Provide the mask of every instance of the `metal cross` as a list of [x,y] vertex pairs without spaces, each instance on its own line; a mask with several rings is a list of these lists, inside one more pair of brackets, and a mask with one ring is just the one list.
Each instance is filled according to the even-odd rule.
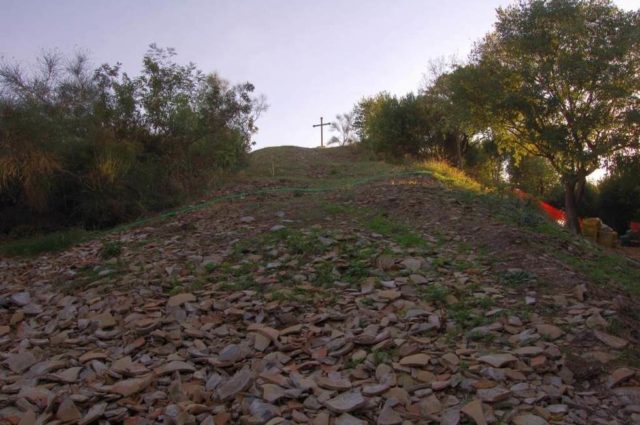
[[316,124],[312,126],[315,128],[316,127],[320,127],[321,131],[321,147],[324,147],[323,140],[323,126],[331,125],[330,121],[329,123],[323,123],[323,117],[320,117],[320,124]]

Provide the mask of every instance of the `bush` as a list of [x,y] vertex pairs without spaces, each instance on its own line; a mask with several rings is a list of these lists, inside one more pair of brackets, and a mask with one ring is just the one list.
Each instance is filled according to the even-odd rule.
[[233,86],[215,74],[205,74],[192,64],[180,65],[174,62],[175,51],[152,45],[144,57],[142,74],[133,78],[120,71],[120,66],[103,65],[92,70],[85,57],[79,55],[69,61],[55,55],[45,55],[39,60],[40,68],[32,73],[25,72],[19,66],[8,63],[0,64],[0,213],[3,218],[0,232],[7,232],[14,226],[32,226],[40,230],[79,224],[89,228],[109,226],[147,212],[174,206],[203,190],[219,175],[241,165],[252,144],[251,138],[256,131],[255,121],[265,106],[262,100],[252,96],[254,85],[247,83]]

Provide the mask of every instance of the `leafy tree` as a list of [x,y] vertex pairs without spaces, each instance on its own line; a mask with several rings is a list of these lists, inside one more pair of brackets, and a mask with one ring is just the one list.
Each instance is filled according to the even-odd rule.
[[344,114],[336,114],[336,120],[331,125],[331,129],[339,134],[339,136],[334,136],[329,140],[328,144],[339,144],[340,146],[344,146],[356,143],[358,139],[357,138],[354,123],[354,113],[346,113]]
[[507,169],[509,175],[510,183],[514,186],[526,192],[539,198],[544,198],[560,182],[557,174],[553,168],[545,158],[534,156],[525,156],[518,159],[513,157],[509,158]]
[[466,136],[448,124],[444,110],[440,110],[440,105],[433,101],[433,97],[422,94],[418,95],[411,93],[399,98],[385,93],[381,93],[373,97],[364,99],[354,108],[354,126],[362,144],[380,155],[396,160],[404,157],[441,159],[456,163],[461,163],[467,140]]
[[613,159],[611,167],[607,176],[599,184],[600,193],[599,207],[601,219],[623,234],[629,227],[629,221],[640,221],[640,156],[636,153],[631,155],[620,155]]
[[568,228],[580,232],[577,209],[586,177],[598,168],[603,159],[627,148],[638,145],[640,135],[640,12],[624,12],[606,0],[528,0],[498,11],[498,20],[493,31],[478,46],[470,64],[453,71],[455,101],[467,108],[477,121],[491,127],[498,141],[527,154],[545,158],[560,176],[563,185]]

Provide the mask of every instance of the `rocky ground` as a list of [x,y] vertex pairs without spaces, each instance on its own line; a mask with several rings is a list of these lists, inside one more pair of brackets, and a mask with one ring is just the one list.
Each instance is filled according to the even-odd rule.
[[62,252],[31,259],[0,258],[0,421],[13,424],[57,423],[276,424],[565,424],[640,424],[639,337],[627,295],[602,289],[556,259],[554,252],[580,249],[507,224],[480,205],[460,200],[435,180],[423,177],[376,182],[347,191],[318,194],[287,193],[245,197],[119,233]]

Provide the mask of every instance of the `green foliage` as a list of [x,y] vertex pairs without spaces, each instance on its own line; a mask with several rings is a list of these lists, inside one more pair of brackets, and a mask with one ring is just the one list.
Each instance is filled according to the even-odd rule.
[[100,256],[104,259],[108,259],[120,256],[122,252],[122,244],[116,241],[114,242],[104,242],[100,250]]
[[424,247],[427,245],[425,240],[422,238],[407,226],[396,222],[382,215],[377,215],[369,219],[366,224],[368,228],[375,232],[391,238],[395,242],[402,246],[409,247]]
[[600,216],[604,221],[622,234],[628,229],[630,221],[640,221],[640,156],[636,154],[633,156],[621,156],[615,159],[609,174],[602,180],[599,186],[600,193],[599,206]]
[[30,73],[11,63],[0,64],[0,213],[5,217],[0,232],[22,223],[46,228],[81,224],[87,227],[104,227],[132,218],[146,211],[171,207],[200,192],[220,174],[241,164],[251,145],[251,136],[256,131],[255,120],[264,107],[262,100],[251,97],[254,87],[249,83],[233,86],[215,74],[204,74],[192,64],[180,65],[174,62],[175,51],[152,45],[144,57],[142,74],[132,79],[118,67],[105,64],[93,70],[83,55],[67,61],[57,55],[45,55],[40,61],[41,67]]
[[507,169],[510,179],[511,185],[528,193],[539,198],[545,198],[553,188],[559,185],[559,177],[553,168],[545,158],[533,156],[525,156],[517,160],[511,157]]
[[416,95],[411,93],[399,98],[392,96],[387,93],[381,93],[373,97],[361,100],[354,110],[354,127],[363,145],[385,158],[393,160],[401,160],[406,157],[421,158],[447,159],[457,163],[461,161],[461,144],[466,142],[465,136],[454,130],[446,123],[444,115],[432,98],[426,95]]
[[635,12],[624,12],[608,1],[546,0],[528,0],[498,11],[498,20],[494,29],[477,48],[470,64],[456,69],[452,74],[453,99],[469,111],[477,126],[487,126],[499,142],[513,150],[545,158],[561,177],[569,203],[566,207],[569,227],[579,230],[575,205],[579,200],[577,193],[586,176],[598,168],[601,160],[628,147],[637,146],[640,134],[640,98],[638,94],[640,83],[640,15]]
[[49,233],[41,236],[34,236],[27,239],[23,239],[11,242],[0,244],[0,255],[13,256],[34,256],[43,253],[60,251],[87,240],[91,237],[92,234],[82,229],[73,228],[68,230]]

